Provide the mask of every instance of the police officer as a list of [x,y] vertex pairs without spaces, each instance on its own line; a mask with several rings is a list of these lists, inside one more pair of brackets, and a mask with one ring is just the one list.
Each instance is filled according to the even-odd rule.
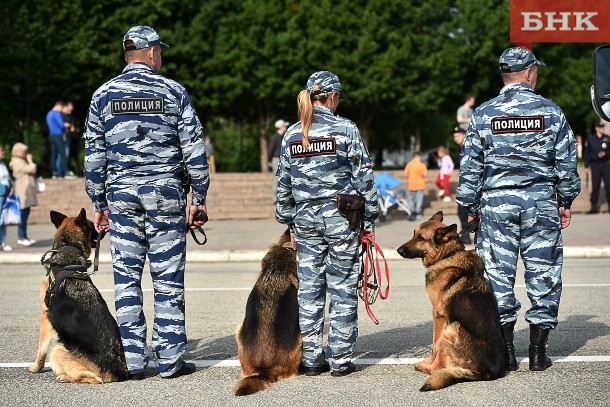
[[[184,86],[158,74],[162,61],[161,57],[162,47],[168,47],[148,25],[130,28],[123,38],[126,66],[121,74],[98,88],[93,95],[87,117],[85,135],[85,170],[86,190],[95,208],[94,223],[98,231],[109,230],[115,285],[115,307],[130,377],[138,380],[143,378],[148,359],[146,348],[146,323],[142,309],[141,281],[145,260],[148,255],[154,290],[154,318],[152,349],[161,377],[170,378],[194,372],[196,366],[183,360],[187,342],[185,324],[184,277],[187,221],[191,227],[201,226],[203,221],[192,221],[197,210],[205,210],[205,200],[209,183],[209,176],[201,125]],[[186,194],[181,182],[181,175],[185,165],[191,177],[192,199],[186,220]]]
[[591,174],[592,186],[590,197],[591,207],[587,214],[592,214],[599,213],[598,201],[601,182],[603,178],[606,199],[609,205],[610,211],[610,136],[604,133],[605,126],[604,122],[600,121],[595,124],[595,133],[589,136],[585,148],[584,158],[586,171]]
[[[338,77],[330,71],[320,71],[311,75],[304,90],[297,96],[300,121],[290,127],[283,138],[280,157],[276,215],[278,222],[290,225],[296,242],[299,286],[299,322],[303,340],[302,374],[318,375],[330,369],[333,376],[343,376],[356,371],[351,359],[357,335],[357,316],[358,246],[360,230],[351,231],[347,220],[338,211],[336,205],[337,194],[350,194],[363,196],[365,204],[361,233],[374,233],[374,221],[378,214],[377,195],[370,158],[354,123],[335,114],[339,102],[345,95]],[[328,363],[322,350],[326,293],[330,300],[329,312]]]
[[484,103],[476,109],[467,133],[462,158],[457,200],[468,209],[469,220],[481,217],[481,237],[477,243],[496,299],[506,345],[508,370],[516,370],[518,366],[514,355],[513,332],[520,305],[513,292],[519,252],[524,262],[526,287],[531,306],[525,313],[525,319],[530,325],[529,367],[533,371],[544,370],[552,364],[546,353],[546,344],[550,330],[556,327],[561,291],[561,275],[563,259],[563,247],[561,229],[568,227],[571,217],[570,206],[580,191],[580,179],[576,170],[576,146],[572,131],[561,109],[554,103],[534,93],[537,79],[538,66],[545,66],[527,49],[516,47],[504,50],[498,62],[504,86],[498,96]]

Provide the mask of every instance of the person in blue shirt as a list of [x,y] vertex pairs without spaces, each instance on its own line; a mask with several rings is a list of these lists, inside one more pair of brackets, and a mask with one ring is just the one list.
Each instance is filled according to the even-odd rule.
[[65,141],[64,136],[66,125],[63,120],[62,113],[64,105],[64,101],[57,101],[52,109],[46,114],[46,121],[49,132],[49,140],[51,148],[51,153],[50,160],[52,175],[53,179],[60,178],[64,178],[67,166],[65,151]]

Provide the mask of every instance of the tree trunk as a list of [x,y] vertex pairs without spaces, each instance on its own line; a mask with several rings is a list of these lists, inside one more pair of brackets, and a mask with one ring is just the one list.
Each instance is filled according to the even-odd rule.
[[264,108],[259,111],[259,133],[260,155],[260,172],[264,173],[269,171],[267,157],[267,148],[268,144],[267,135],[267,129],[269,128],[270,120],[270,116]]

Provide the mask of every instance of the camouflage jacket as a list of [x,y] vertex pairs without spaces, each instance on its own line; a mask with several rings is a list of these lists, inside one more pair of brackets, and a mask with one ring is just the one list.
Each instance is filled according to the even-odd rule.
[[171,179],[178,180],[185,164],[191,175],[192,205],[205,204],[209,181],[208,165],[204,146],[202,126],[191,103],[188,93],[183,86],[154,72],[150,66],[142,63],[134,63],[125,67],[122,74],[109,81],[96,90],[92,97],[85,125],[85,170],[86,190],[97,211],[107,210],[106,189],[108,185],[127,184],[164,183]]
[[457,202],[466,207],[470,216],[479,215],[481,191],[505,188],[520,188],[535,185],[549,185],[555,187],[559,206],[569,208],[580,191],[581,183],[576,166],[576,143],[571,129],[561,109],[554,103],[538,95],[524,83],[506,85],[497,97],[484,103],[475,110],[468,129],[461,155],[459,184],[456,196]]
[[357,194],[365,198],[365,209],[363,217],[364,230],[374,231],[374,221],[378,215],[378,197],[370,158],[356,125],[349,120],[335,115],[326,107],[314,106],[313,122],[309,132],[310,150],[304,152],[301,144],[302,134],[300,121],[290,127],[283,138],[279,166],[277,171],[278,183],[276,214],[277,222],[291,225],[296,214],[296,204],[313,200],[335,200],[338,194]]

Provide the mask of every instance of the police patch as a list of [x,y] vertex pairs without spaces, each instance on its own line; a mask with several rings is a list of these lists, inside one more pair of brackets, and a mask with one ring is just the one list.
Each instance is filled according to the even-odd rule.
[[304,149],[301,142],[292,142],[289,144],[290,158],[299,158],[323,155],[332,155],[336,154],[336,140],[333,138],[326,138],[322,139],[313,139],[309,140],[310,144],[310,148],[307,150]]
[[149,98],[130,98],[112,99],[110,103],[111,105],[111,111],[113,115],[138,114],[160,114],[164,113],[164,100],[160,97],[153,97]]
[[491,128],[492,134],[494,134],[528,132],[539,132],[544,131],[544,116],[514,116],[510,117],[496,117],[491,120]]

